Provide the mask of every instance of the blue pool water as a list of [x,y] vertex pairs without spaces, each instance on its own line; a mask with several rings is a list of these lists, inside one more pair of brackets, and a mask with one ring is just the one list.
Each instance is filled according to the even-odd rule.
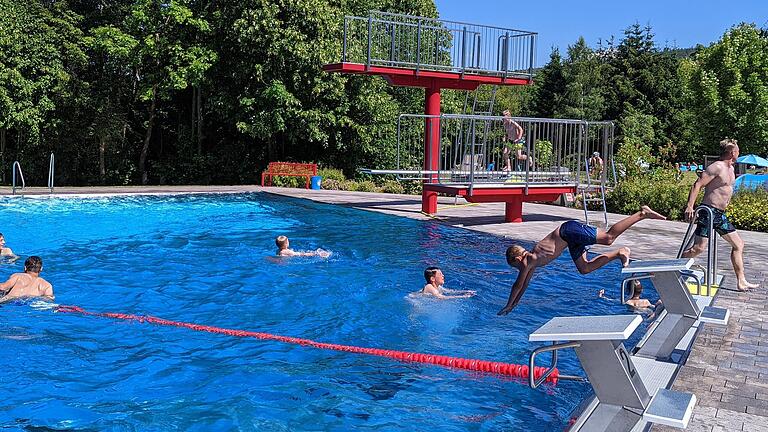
[[[553,316],[627,313],[619,303],[595,297],[601,287],[617,298],[620,276],[616,264],[585,277],[577,275],[567,253],[537,274],[518,308],[506,317],[497,317],[517,273],[505,265],[503,254],[510,240],[435,224],[263,194],[230,195],[0,200],[0,230],[22,261],[0,265],[0,279],[21,270],[24,257],[35,254],[44,258],[43,276],[53,283],[58,304],[78,305],[90,310],[156,315],[168,319],[314,339],[320,341],[526,364],[532,345],[526,336]],[[532,390],[520,380],[386,359],[102,318],[56,313],[27,304],[0,305],[0,383],[0,428],[7,430],[226,431],[347,430],[563,430],[573,409],[590,391],[588,384],[567,382]],[[478,290],[477,298],[456,301],[408,300],[407,294],[423,287],[423,268],[437,264],[445,270],[447,288]],[[275,262],[267,257],[275,254],[274,237],[287,234],[294,249],[326,249],[334,252],[330,259],[293,258]],[[559,363],[562,373],[581,373],[575,356],[567,351]]]

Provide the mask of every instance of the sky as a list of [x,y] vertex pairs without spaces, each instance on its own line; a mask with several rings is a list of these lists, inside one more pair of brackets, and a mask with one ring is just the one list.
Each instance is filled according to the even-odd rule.
[[755,23],[760,27],[768,27],[768,0],[732,0],[728,1],[706,0],[642,0],[638,1],[616,0],[585,0],[579,1],[555,0],[513,1],[507,0],[435,0],[441,19],[538,32],[537,67],[547,63],[552,46],[558,47],[564,56],[568,47],[582,35],[590,47],[595,47],[600,39],[606,40],[613,34],[617,41],[621,39],[625,28],[637,22],[643,26],[650,25],[655,36],[655,42],[662,47],[667,46],[681,48],[694,47],[698,44],[707,45],[718,40],[728,28],[741,22]]

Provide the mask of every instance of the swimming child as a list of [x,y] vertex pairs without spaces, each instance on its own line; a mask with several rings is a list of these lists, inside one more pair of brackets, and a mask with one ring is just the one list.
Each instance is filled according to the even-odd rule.
[[639,310],[643,310],[653,308],[653,306],[649,300],[640,298],[642,293],[643,289],[642,285],[639,280],[635,280],[631,282],[631,284],[633,290],[631,298],[625,301],[626,304],[634,309]]
[[429,295],[442,299],[468,298],[475,295],[477,291],[465,290],[453,290],[444,288],[443,285],[445,280],[442,271],[437,267],[428,267],[424,272],[424,277],[427,283],[418,294]]
[[289,248],[290,246],[289,240],[286,236],[283,235],[276,237],[275,242],[278,249],[277,252],[277,256],[283,257],[300,256],[318,256],[322,258],[328,258],[331,254],[330,252],[320,249],[315,250],[317,251],[295,251]]
[[4,291],[4,295],[0,299],[0,303],[2,303],[19,298],[39,297],[49,300],[54,300],[52,285],[44,279],[39,276],[42,269],[42,259],[37,256],[31,256],[25,261],[24,268],[24,273],[15,273],[5,282],[0,284],[0,291]]
[[587,259],[587,248],[593,244],[610,245],[624,232],[633,225],[645,219],[667,219],[647,206],[643,206],[640,211],[616,223],[607,231],[575,221],[567,221],[536,244],[532,251],[525,250],[522,246],[514,245],[508,248],[506,252],[506,260],[509,265],[519,270],[518,276],[513,285],[507,303],[497,315],[506,315],[517,305],[528,286],[536,269],[545,266],[561,255],[567,247],[573,260],[580,274],[587,274],[604,266],[614,259],[620,259],[625,267],[629,263],[630,248],[623,247],[598,256],[591,260]]

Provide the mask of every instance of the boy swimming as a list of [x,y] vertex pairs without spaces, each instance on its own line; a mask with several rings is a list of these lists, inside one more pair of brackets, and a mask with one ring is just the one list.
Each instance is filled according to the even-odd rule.
[[39,297],[49,300],[54,300],[52,285],[44,279],[39,276],[42,269],[42,258],[35,256],[31,256],[25,261],[24,268],[24,273],[15,273],[5,282],[0,284],[0,291],[4,291],[4,295],[0,299],[0,303],[2,303],[19,298]]
[[442,271],[437,267],[428,267],[424,272],[424,277],[427,283],[417,294],[429,295],[441,299],[445,299],[468,298],[474,296],[477,292],[469,290],[453,290],[444,288],[443,285],[445,281]]
[[289,240],[286,236],[283,235],[276,237],[275,242],[278,249],[277,252],[277,256],[283,257],[302,256],[318,256],[324,258],[328,258],[331,253],[327,251],[320,249],[315,250],[317,251],[295,251],[290,248],[290,244]]
[[610,245],[623,233],[633,225],[645,219],[656,219],[665,220],[666,218],[651,209],[647,206],[643,206],[640,211],[618,222],[607,231],[575,221],[569,221],[564,223],[542,240],[536,244],[531,252],[518,245],[513,245],[506,250],[506,259],[509,265],[519,270],[518,276],[512,287],[508,301],[504,308],[497,315],[506,315],[517,305],[528,286],[536,268],[545,266],[561,255],[567,247],[580,274],[587,274],[604,266],[614,259],[620,259],[625,267],[629,263],[630,249],[623,247],[598,256],[591,260],[587,259],[586,252],[588,247],[595,244]]

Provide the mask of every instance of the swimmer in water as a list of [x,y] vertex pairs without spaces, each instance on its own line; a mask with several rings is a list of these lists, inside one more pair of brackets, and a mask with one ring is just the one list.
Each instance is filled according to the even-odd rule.
[[643,289],[642,285],[639,280],[635,280],[631,282],[631,284],[633,290],[632,297],[625,302],[628,306],[636,310],[644,310],[651,309],[654,307],[649,300],[640,298],[642,293]]
[[20,298],[25,298],[40,297],[40,298],[53,301],[54,297],[52,285],[44,279],[39,276],[42,269],[42,259],[37,256],[30,256],[25,262],[24,269],[24,273],[15,273],[5,282],[0,284],[0,290],[5,293],[0,299],[0,303],[2,303]]
[[440,299],[445,299],[468,298],[474,296],[477,292],[469,290],[453,290],[444,288],[443,285],[445,280],[442,271],[437,267],[428,267],[424,272],[424,276],[427,283],[417,294],[427,295],[436,297]]
[[289,248],[290,246],[289,240],[286,236],[283,235],[276,237],[275,242],[278,249],[277,252],[277,256],[281,257],[304,256],[318,256],[322,258],[328,258],[331,253],[327,251],[320,249],[315,250],[317,251],[307,251],[305,252],[295,251]]
[[12,263],[20,257],[16,256],[10,248],[6,247],[6,242],[3,234],[1,232],[0,235],[0,257],[7,257]]

